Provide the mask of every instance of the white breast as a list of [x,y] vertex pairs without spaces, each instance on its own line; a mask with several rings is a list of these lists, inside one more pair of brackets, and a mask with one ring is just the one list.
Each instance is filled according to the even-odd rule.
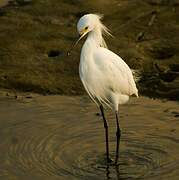
[[134,94],[138,97],[137,89],[133,77],[132,73],[130,69],[126,63],[117,55],[109,50],[105,48],[97,47],[93,47],[91,41],[86,41],[82,49],[80,60],[80,64],[79,71],[81,80],[86,90],[90,96],[95,102],[99,104],[104,103],[118,110],[118,104],[125,104],[128,100],[130,95]]

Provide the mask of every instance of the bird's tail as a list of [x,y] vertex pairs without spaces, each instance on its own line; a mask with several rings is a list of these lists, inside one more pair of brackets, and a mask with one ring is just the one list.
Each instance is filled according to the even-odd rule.
[[[153,84],[157,82],[158,78],[159,80],[158,74],[143,72],[143,71],[138,69],[136,70],[133,69],[131,70],[134,78],[134,82],[135,81],[137,86],[140,93],[140,94],[143,93],[144,95],[143,88],[146,89],[143,87],[150,86],[151,82]],[[138,94],[139,93],[135,94],[138,98]]]
[[135,70],[137,69],[131,69],[134,79],[135,82],[139,82],[142,78],[142,74],[141,70],[137,70],[139,69]]
[[142,70],[137,69],[133,69],[131,70],[134,77],[135,82],[137,83],[141,83],[147,81],[149,81],[157,79],[158,75],[159,74],[153,74],[145,72],[140,71]]

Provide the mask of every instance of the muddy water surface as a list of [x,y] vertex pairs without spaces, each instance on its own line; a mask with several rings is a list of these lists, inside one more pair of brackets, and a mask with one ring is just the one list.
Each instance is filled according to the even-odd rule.
[[[48,96],[34,96],[31,98],[22,97],[17,99],[10,97],[0,96],[0,179],[7,180],[15,179],[54,180],[86,180],[84,179],[93,180],[115,179],[126,180],[131,179],[156,180],[160,179],[175,180],[179,179],[179,107],[177,102],[154,100],[143,97],[136,99],[131,99],[129,103],[121,107],[119,113],[122,130],[122,137],[120,146],[119,167],[111,165],[108,168],[105,163],[105,143],[103,123],[101,117],[95,113],[99,112],[97,107],[86,97]],[[107,110],[106,116],[109,120],[110,126],[110,155],[113,160],[115,157],[115,119],[112,111]]]

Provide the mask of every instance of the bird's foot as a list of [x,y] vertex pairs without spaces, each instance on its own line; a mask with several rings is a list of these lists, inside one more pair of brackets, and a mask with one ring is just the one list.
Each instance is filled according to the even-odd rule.
[[118,164],[118,155],[116,155],[115,162],[114,164],[117,166]]
[[117,161],[115,161],[114,166],[117,166],[115,167],[119,166],[119,162]]
[[107,165],[110,166],[114,166],[118,167],[119,166],[119,162],[115,160],[115,161],[109,158],[107,160]]
[[113,162],[113,160],[109,158],[107,158],[107,164],[112,164]]

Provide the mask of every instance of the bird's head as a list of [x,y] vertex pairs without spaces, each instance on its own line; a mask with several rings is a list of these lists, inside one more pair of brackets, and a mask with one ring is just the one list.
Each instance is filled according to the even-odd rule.
[[100,25],[100,20],[101,16],[94,14],[89,14],[82,16],[78,22],[77,25],[77,30],[78,36],[82,37],[81,38],[86,35],[86,34],[94,29],[95,29],[95,28],[99,23]]
[[93,14],[87,14],[83,16],[79,19],[79,20],[77,24],[77,34],[75,40],[72,45],[72,46],[68,52],[68,55],[70,55],[70,53],[75,46],[76,46],[80,39],[82,39],[85,35],[94,30],[98,30],[102,32],[104,32],[108,34],[110,34],[107,29],[101,22],[100,20],[102,17],[101,15]]

